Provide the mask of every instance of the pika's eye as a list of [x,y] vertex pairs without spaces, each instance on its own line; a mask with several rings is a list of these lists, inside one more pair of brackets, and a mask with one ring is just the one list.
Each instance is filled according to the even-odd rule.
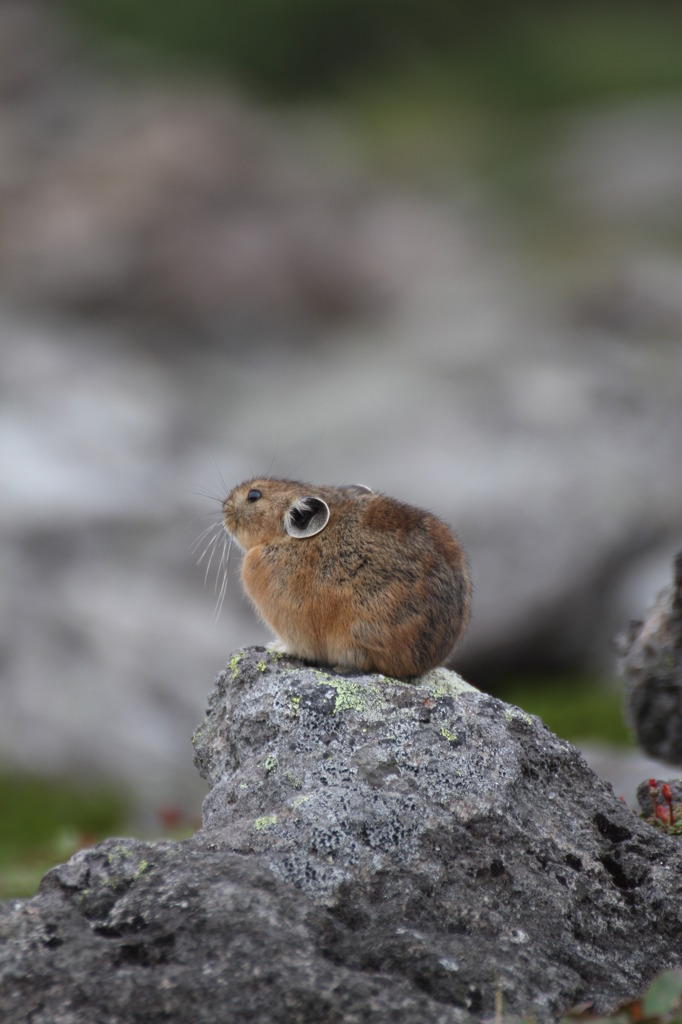
[[261,491],[257,489],[253,489],[248,492],[247,499],[250,502],[254,502],[261,498]]

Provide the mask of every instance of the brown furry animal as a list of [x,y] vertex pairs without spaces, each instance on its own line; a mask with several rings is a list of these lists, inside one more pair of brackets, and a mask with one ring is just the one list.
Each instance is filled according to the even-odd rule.
[[465,554],[448,528],[434,515],[360,486],[330,487],[277,479],[255,479],[239,484],[223,502],[224,525],[245,553],[241,572],[244,589],[266,624],[274,630],[287,654],[350,671],[378,671],[394,677],[413,677],[443,663],[464,633],[469,615],[471,587]]

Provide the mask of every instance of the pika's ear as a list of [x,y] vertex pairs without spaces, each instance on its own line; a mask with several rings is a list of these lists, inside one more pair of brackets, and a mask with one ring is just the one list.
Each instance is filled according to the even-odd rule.
[[320,498],[312,496],[306,496],[296,500],[285,514],[283,523],[285,531],[291,536],[298,539],[314,536],[324,529],[330,519],[330,510],[326,502]]
[[353,497],[367,495],[373,495],[374,493],[371,488],[363,484],[355,484],[351,485],[343,485],[340,489],[346,496]]

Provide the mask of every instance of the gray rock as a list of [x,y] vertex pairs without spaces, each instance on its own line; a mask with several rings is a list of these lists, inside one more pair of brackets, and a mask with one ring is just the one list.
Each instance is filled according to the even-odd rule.
[[339,1021],[458,1022],[462,1016],[398,977],[346,967],[329,954],[347,928],[291,886],[279,882],[267,868],[251,858],[197,843],[145,842],[112,839],[47,873],[36,899],[0,905],[0,1017],[4,1024],[93,1024],[126,1024],[168,1021],[213,1024],[217,1021],[302,1022]]
[[540,720],[471,688],[453,673],[438,669],[412,685],[375,676],[344,678],[285,659],[277,666],[270,655],[257,649],[234,655],[228,671],[219,678],[205,722],[195,736],[197,767],[213,787],[204,804],[204,830],[217,844],[263,857],[276,874],[304,890],[352,928],[352,942],[338,955],[362,968],[392,968],[444,1002],[487,1016],[493,1012],[498,989],[510,1012],[550,1017],[587,998],[603,1009],[637,992],[655,971],[681,960],[682,930],[678,912],[660,920],[661,899],[674,909],[682,882],[675,874],[682,863],[680,848],[637,818],[590,770],[576,749],[552,735]]
[[256,648],[236,652],[217,681],[205,720],[195,733],[196,763],[213,788],[204,802],[204,828],[184,844],[110,840],[47,874],[35,899],[9,903],[0,909],[0,1019],[11,1024],[174,1021],[354,1021],[451,1022],[491,1015],[500,996],[507,1012],[546,1021],[589,998],[600,1012],[641,991],[655,973],[682,960],[682,854],[677,843],[634,816],[590,770],[575,747],[554,737],[540,720],[475,690],[454,673],[439,668],[411,684],[377,675],[346,677]]
[[661,592],[645,620],[631,623],[629,634],[618,639],[622,656],[621,669],[626,681],[626,707],[628,720],[644,750],[652,756],[672,764],[682,764],[682,551],[674,562],[673,583]]

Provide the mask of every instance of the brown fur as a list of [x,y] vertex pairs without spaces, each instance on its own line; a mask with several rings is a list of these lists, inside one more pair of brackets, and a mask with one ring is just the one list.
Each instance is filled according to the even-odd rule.
[[[225,526],[245,552],[241,573],[244,589],[264,621],[275,631],[289,653],[304,659],[357,671],[378,671],[394,677],[414,677],[444,662],[464,634],[469,614],[471,587],[465,554],[448,528],[433,515],[380,494],[280,480],[254,479],[237,486],[223,503]],[[323,499],[330,508],[329,522],[319,534],[304,538],[293,538],[284,530],[284,517],[293,503],[305,495]],[[251,489],[260,490],[262,497],[253,503],[246,500]]]

